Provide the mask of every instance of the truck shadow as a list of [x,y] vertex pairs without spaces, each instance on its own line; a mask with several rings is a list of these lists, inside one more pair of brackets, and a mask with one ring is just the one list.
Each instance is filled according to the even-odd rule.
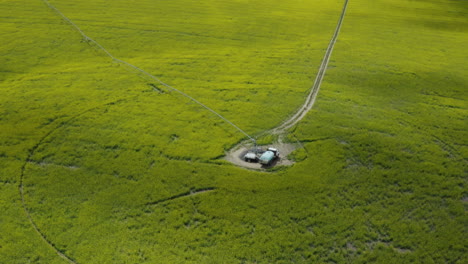
[[268,164],[262,164],[261,167],[263,169],[268,169],[274,167],[281,161],[281,157],[277,157],[279,158],[276,158]]

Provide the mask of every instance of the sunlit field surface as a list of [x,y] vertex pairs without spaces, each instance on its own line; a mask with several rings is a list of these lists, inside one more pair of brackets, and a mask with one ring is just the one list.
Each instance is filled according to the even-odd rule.
[[[315,107],[286,137],[292,141],[300,140],[304,146],[290,155],[296,162],[292,167],[277,167],[265,173],[239,168],[221,158],[246,136],[197,104],[112,59],[83,37],[42,1],[0,0],[0,212],[0,263],[68,263],[55,252],[61,252],[76,263],[467,263],[467,231],[467,115],[468,55],[464,46],[468,40],[468,5],[465,1],[351,0]],[[50,2],[114,56],[139,67],[214,109],[253,137],[278,125],[304,102],[345,2],[340,0],[257,0],[155,1],[54,0]],[[24,205],[18,188],[23,185]],[[40,231],[34,229],[28,214]]]

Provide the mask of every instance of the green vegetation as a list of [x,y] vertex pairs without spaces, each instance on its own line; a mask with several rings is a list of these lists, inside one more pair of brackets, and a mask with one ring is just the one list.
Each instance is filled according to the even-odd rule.
[[[0,0],[1,16],[0,81],[0,263],[66,263],[33,229],[22,206],[18,187],[23,179],[25,205],[43,235],[59,250],[79,263],[467,263],[467,177],[467,54],[461,46],[467,41],[467,4],[462,1],[351,0],[345,21],[315,107],[290,133],[291,141],[299,140],[306,146],[290,155],[298,163],[271,173],[257,172],[238,168],[220,158],[232,146],[244,139],[242,134],[199,106],[116,63],[85,41],[41,1]],[[115,56],[140,67],[205,103],[251,134],[256,135],[280,123],[300,105],[312,82],[341,10],[344,1],[257,0],[153,1],[53,0],[53,4]],[[268,143],[275,138],[267,135],[263,140]]]

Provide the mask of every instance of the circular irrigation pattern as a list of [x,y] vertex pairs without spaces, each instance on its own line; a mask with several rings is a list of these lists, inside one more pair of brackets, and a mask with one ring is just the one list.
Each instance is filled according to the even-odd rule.
[[[181,118],[173,126],[162,124],[167,128],[166,132],[153,137],[154,122],[162,123],[164,119],[145,113],[137,114],[142,108],[129,109],[128,105],[133,105],[135,100],[144,99],[140,96],[131,96],[88,109],[60,123],[43,136],[31,150],[21,170],[19,189],[24,209],[31,224],[45,242],[56,251],[59,256],[71,263],[76,263],[73,249],[68,247],[68,242],[92,249],[92,244],[83,243],[78,240],[87,241],[86,234],[97,237],[103,229],[103,235],[111,236],[114,228],[105,227],[104,221],[120,220],[118,231],[132,226],[131,219],[136,215],[144,214],[149,215],[156,209],[170,215],[171,208],[175,210],[192,211],[195,196],[215,190],[211,178],[206,179],[195,171],[197,161],[185,160],[184,156],[170,156],[178,153],[161,149],[162,145],[167,144],[172,148],[183,140],[174,137],[174,129],[187,121]],[[179,171],[182,175],[174,179],[158,170],[158,163],[173,159],[177,163],[185,163],[186,168]],[[197,128],[200,124],[195,123],[184,127]],[[169,203],[177,199],[182,201],[173,206]],[[86,223],[86,218],[94,215],[92,222]],[[197,148],[208,144],[198,143]],[[178,166],[171,164],[172,171]],[[137,133],[140,128],[146,132]],[[137,124],[141,124],[137,129],[133,126]],[[118,245],[118,237],[113,240]],[[145,117],[147,120],[135,121]],[[157,207],[164,203],[163,209]],[[151,143],[160,141],[160,145]],[[218,132],[225,132],[221,127]],[[102,208],[94,208],[96,204]],[[146,107],[150,106],[147,101]]]

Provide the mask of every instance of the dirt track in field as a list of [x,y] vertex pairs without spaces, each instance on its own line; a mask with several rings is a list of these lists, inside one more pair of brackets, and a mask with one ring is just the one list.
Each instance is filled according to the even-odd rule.
[[315,102],[317,96],[320,89],[321,84],[326,72],[328,65],[333,49],[338,37],[348,4],[348,0],[345,0],[344,6],[332,38],[326,51],[313,85],[309,93],[306,97],[304,104],[297,110],[295,114],[290,117],[277,127],[267,132],[273,134],[285,134],[287,130],[295,125],[304,118],[307,113],[311,110]]
[[[313,85],[303,104],[296,112],[277,127],[267,131],[261,134],[272,134],[279,135],[279,142],[270,146],[280,149],[281,159],[269,167],[277,165],[293,165],[292,161],[286,159],[287,155],[299,147],[299,143],[295,144],[285,143],[281,141],[282,137],[287,133],[287,130],[291,128],[304,118],[314,105],[323,79],[325,75],[332,52],[340,31],[346,12],[349,0],[345,0],[344,5],[332,38],[328,46],[316,77]],[[226,154],[225,159],[235,164],[235,165],[251,169],[264,169],[268,168],[256,163],[248,163],[243,160],[243,155],[253,146],[248,146],[246,142],[243,141]],[[269,146],[261,146],[265,148]]]

